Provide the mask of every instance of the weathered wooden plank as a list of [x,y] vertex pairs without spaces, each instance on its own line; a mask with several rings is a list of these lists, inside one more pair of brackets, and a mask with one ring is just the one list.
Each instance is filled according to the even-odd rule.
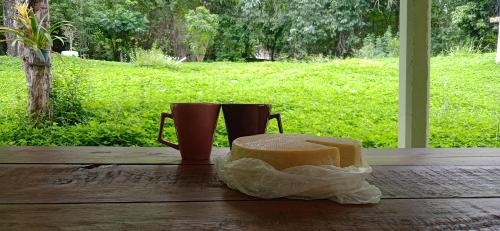
[[406,166],[410,165],[417,166],[500,166],[500,157],[436,157],[414,156],[394,156],[389,155],[385,156],[366,156],[368,163],[373,166],[379,165],[396,166]]
[[[178,151],[170,148],[108,147],[0,147],[0,163],[51,164],[181,164],[182,162]],[[375,165],[495,165],[500,166],[500,148],[493,148],[463,149],[459,148],[445,149],[417,149],[364,149],[365,155],[370,164]],[[216,157],[228,153],[228,148],[214,148],[212,157]],[[183,164],[211,164],[207,161],[199,162],[184,162]]]
[[[145,202],[190,201],[241,200],[258,200],[229,189],[218,179],[213,165],[23,165],[19,164],[9,165],[0,165],[0,189],[6,189],[0,191],[0,203],[65,203],[98,202]],[[367,181],[377,186],[382,190],[384,198],[438,198],[461,197],[500,197],[500,166],[374,166],[374,171]]]
[[341,205],[327,201],[292,201],[288,200],[272,201],[237,201],[162,203],[61,204],[11,205],[0,205],[0,230],[7,230],[480,230],[500,230],[500,199],[450,199],[384,200],[380,204],[359,206],[349,205]]
[[500,148],[407,148],[405,149],[365,149],[364,151],[366,158],[371,165],[429,165],[440,166],[453,165],[457,166],[468,165],[489,165],[500,166]]
[[[157,156],[160,155],[171,155],[178,156],[179,152],[174,149],[166,147],[118,147],[96,146],[79,146],[73,147],[67,146],[57,147],[35,146],[5,146],[0,148],[0,155],[17,154],[49,154],[53,155],[64,154],[74,154],[86,156],[90,154],[95,155],[104,154],[104,157],[110,158],[109,154],[126,154],[138,157],[150,157],[149,155]],[[389,154],[394,155],[416,155],[455,157],[460,156],[500,156],[500,148],[367,148],[363,151],[369,155],[385,155]],[[213,151],[215,154],[226,153],[230,150],[227,148],[214,148]]]
[[462,157],[475,156],[473,157],[482,156],[496,157],[500,156],[500,148],[369,148],[364,150],[365,153],[371,156],[378,155],[401,155],[405,156],[412,155],[422,155],[432,157]]
[[252,198],[235,191],[227,189],[218,179],[214,171],[214,165],[0,165],[0,189],[9,189],[0,191],[0,203],[57,203],[102,202],[173,201],[201,201],[224,200],[247,200]]
[[475,197],[496,197],[500,198],[500,166],[373,166],[374,170],[367,180],[381,189],[384,198],[434,198]]
[[[12,163],[55,164],[182,164],[211,164],[210,161],[182,162],[179,151],[168,147],[86,147],[0,147],[0,163]],[[219,156],[227,153],[229,149],[223,148],[214,148],[212,152],[213,156]]]

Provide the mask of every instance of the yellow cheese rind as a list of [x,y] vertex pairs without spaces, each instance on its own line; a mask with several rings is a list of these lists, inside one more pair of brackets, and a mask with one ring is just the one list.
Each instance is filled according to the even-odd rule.
[[362,165],[361,160],[361,143],[351,140],[344,139],[340,140],[339,139],[327,140],[323,137],[316,137],[306,140],[309,142],[325,145],[325,146],[336,147],[340,150],[340,167],[354,166],[358,167]]
[[280,170],[296,166],[311,165],[333,165],[338,166],[340,162],[340,157],[338,148],[334,147],[330,147],[318,150],[286,151],[260,150],[257,152],[235,146],[233,142],[233,149],[231,152],[231,160],[237,160],[243,158],[252,158],[259,159],[268,163],[276,169]]
[[323,137],[303,135],[275,134],[263,134],[259,135],[238,138],[233,143],[233,148],[231,152],[231,160],[235,160],[243,158],[253,158],[260,159],[270,164],[279,170],[291,167],[305,165],[333,165],[342,167],[355,166],[361,166],[361,144],[357,141],[348,139],[329,137]]

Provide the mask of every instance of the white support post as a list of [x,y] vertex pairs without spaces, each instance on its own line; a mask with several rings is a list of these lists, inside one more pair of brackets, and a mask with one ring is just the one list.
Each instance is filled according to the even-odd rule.
[[429,126],[429,92],[430,70],[431,12],[431,0],[400,0],[400,52],[399,105],[398,143],[400,148],[415,148],[426,147],[428,142]]
[[500,16],[498,16],[496,17],[490,18],[490,22],[493,23],[498,23],[498,32],[497,43],[496,60],[496,64],[500,64]]
[[496,59],[496,64],[500,64],[500,17],[497,17],[498,23],[499,21],[498,32],[497,44]]

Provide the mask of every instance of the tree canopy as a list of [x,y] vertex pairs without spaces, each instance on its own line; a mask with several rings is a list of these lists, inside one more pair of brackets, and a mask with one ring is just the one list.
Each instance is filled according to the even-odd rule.
[[[269,53],[270,58],[292,58],[299,59],[317,55],[343,57],[359,54],[389,54],[388,48],[384,44],[392,43],[398,32],[399,8],[399,1],[389,0],[215,0],[50,0],[51,21],[70,20],[77,29],[74,48],[88,58],[125,61],[130,59],[136,48],[148,49],[155,45],[169,55],[179,57],[189,56],[193,59],[232,60],[252,59],[258,51],[264,50]],[[465,49],[485,52],[494,50],[496,44],[496,25],[489,23],[489,18],[495,15],[499,4],[497,0],[432,0],[432,50],[434,55],[451,52],[456,49]],[[64,50],[68,44],[56,44],[55,50]],[[384,46],[386,50],[369,51]]]

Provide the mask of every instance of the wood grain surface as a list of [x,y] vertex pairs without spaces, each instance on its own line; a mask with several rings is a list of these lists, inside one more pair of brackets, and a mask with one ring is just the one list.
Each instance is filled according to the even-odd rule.
[[439,199],[385,200],[376,205],[341,205],[324,200],[312,201],[282,200],[278,201],[233,201],[199,202],[137,203],[64,204],[0,205],[0,230],[472,230],[500,230],[500,199],[495,199]]
[[[80,147],[0,147],[0,164],[12,164],[16,163],[33,164],[211,164],[211,161],[182,162],[178,151],[174,149],[165,147]],[[364,149],[363,151],[368,162],[372,165],[455,165],[491,165],[500,166],[500,148],[492,148],[462,149],[458,148],[440,149],[416,148],[417,149]],[[214,148],[212,154],[213,159],[229,152],[229,148]]]
[[[101,202],[147,202],[192,201],[243,200],[255,200],[257,199],[229,189],[217,178],[214,165],[31,165],[27,164],[19,165],[0,165],[0,187],[9,190],[0,190],[0,203],[58,203]],[[367,180],[381,189],[384,198],[413,198],[494,197],[500,195],[500,166],[374,166],[372,174]]]
[[375,185],[380,188],[383,194],[383,198],[454,198],[458,197],[462,198],[475,197],[500,197],[500,166],[373,166],[374,170],[367,181]]
[[[229,189],[218,179],[212,161],[181,162],[178,151],[168,148],[67,147],[0,147],[0,230],[326,230],[500,230],[500,148],[470,149],[364,149],[365,157],[373,168],[373,174],[366,180],[382,189],[383,199],[378,205],[341,205],[325,200],[306,201],[285,199],[267,200],[254,198]],[[228,149],[215,148],[212,157],[216,158],[227,153]]]
[[[161,148],[121,147],[0,147],[0,163],[20,163],[43,164],[193,164],[211,164],[211,161],[204,161],[186,162],[181,160],[179,151],[168,147]],[[214,148],[212,152],[212,156],[216,157],[227,153],[230,149],[222,148]]]

